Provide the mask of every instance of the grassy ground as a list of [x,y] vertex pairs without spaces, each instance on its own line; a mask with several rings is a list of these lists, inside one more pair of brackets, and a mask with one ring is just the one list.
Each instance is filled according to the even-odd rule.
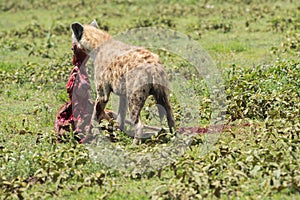
[[[300,199],[300,147],[300,94],[299,90],[300,68],[299,60],[300,52],[300,8],[297,1],[250,0],[210,1],[174,0],[154,1],[54,1],[17,1],[0,3],[0,189],[1,199],[161,199],[218,199]],[[132,28],[154,26],[175,30],[188,35],[209,53],[222,75],[224,82],[227,109],[225,122],[229,124],[219,136],[217,141],[208,152],[203,149],[208,140],[206,135],[197,136],[185,153],[166,165],[159,168],[150,168],[144,173],[145,166],[139,165],[122,171],[114,167],[109,167],[91,155],[88,146],[77,144],[73,139],[67,139],[66,143],[57,143],[53,127],[56,112],[68,97],[65,91],[65,84],[72,66],[71,39],[70,24],[75,21],[88,23],[95,18],[101,27],[114,35]],[[171,100],[178,124],[183,125],[189,117],[182,107],[195,108],[202,114],[191,119],[202,126],[208,123],[211,110],[206,86],[201,77],[193,78],[193,73],[188,70],[191,66],[183,59],[174,55],[158,51],[167,66],[167,71],[171,73],[176,71],[189,79],[185,85],[192,87],[195,94],[184,94],[189,105],[181,105],[176,98]],[[112,146],[124,149],[132,155],[140,154],[144,155],[167,148],[172,142],[162,142],[157,138],[138,147],[130,147],[131,139],[118,131],[118,141]],[[143,110],[143,119],[149,121],[147,110]],[[174,96],[180,88],[175,88],[172,92]],[[146,106],[150,107],[151,101]]]

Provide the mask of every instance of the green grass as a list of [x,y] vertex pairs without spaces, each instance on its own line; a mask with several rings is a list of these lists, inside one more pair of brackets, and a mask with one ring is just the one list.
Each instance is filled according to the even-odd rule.
[[[300,117],[299,68],[300,42],[298,37],[300,28],[299,14],[299,6],[296,1],[241,1],[237,0],[227,1],[212,0],[200,2],[191,0],[137,1],[118,0],[110,1],[21,1],[0,3],[0,195],[1,199],[179,199],[300,199],[300,147]],[[115,35],[132,28],[152,26],[175,30],[191,37],[210,55],[217,68],[222,74],[226,99],[226,115],[224,122],[228,124],[222,133],[213,135],[200,135],[194,138],[191,145],[184,154],[177,157],[171,162],[158,168],[140,164],[133,156],[139,153],[146,156],[150,152],[161,152],[173,143],[167,139],[168,135],[160,136],[147,141],[139,147],[130,146],[132,140],[123,133],[116,131],[118,141],[112,145],[122,149],[129,153],[127,170],[107,166],[89,152],[89,147],[78,143],[72,139],[71,133],[64,143],[57,143],[53,125],[56,113],[60,107],[68,98],[65,87],[72,66],[71,37],[70,23],[75,22],[88,23],[96,18],[101,28],[107,28],[110,34]],[[153,49],[163,59],[170,77],[179,74],[188,81],[173,82],[173,87],[171,101],[178,126],[197,125],[205,127],[209,123],[212,106],[207,85],[187,61],[169,52]],[[148,100],[142,113],[144,122],[156,123],[153,101]],[[212,146],[205,146],[215,138],[218,140]],[[116,103],[112,102],[108,106],[114,110]]]

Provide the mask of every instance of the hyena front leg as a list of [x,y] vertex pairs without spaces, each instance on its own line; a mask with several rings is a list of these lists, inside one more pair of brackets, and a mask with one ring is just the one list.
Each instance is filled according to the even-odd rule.
[[126,96],[119,96],[119,104],[117,120],[120,130],[125,131],[125,121],[127,108],[127,104],[128,104]]
[[93,123],[93,121],[99,122],[104,119],[109,121],[111,119],[106,113],[104,110],[109,99],[110,93],[110,89],[105,87],[99,86],[97,88],[97,98],[94,107],[93,114],[91,120],[91,127]]
[[92,131],[93,126],[94,122],[94,121],[99,122],[103,119],[110,120],[110,117],[105,113],[104,109],[107,103],[108,100],[109,99],[104,96],[99,95],[97,94],[98,97],[97,98],[95,103],[93,112],[90,123],[88,130],[88,132],[86,136],[80,140],[80,143],[85,143],[92,139],[93,136]]

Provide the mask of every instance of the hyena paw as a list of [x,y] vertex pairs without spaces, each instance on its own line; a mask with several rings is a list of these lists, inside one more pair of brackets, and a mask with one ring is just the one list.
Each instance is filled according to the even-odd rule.
[[134,138],[133,141],[132,145],[140,145],[141,143],[141,139],[139,138]]

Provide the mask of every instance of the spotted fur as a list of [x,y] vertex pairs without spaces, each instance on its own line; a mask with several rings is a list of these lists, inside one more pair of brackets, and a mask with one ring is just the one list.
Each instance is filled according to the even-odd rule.
[[108,118],[104,111],[107,102],[112,91],[120,97],[117,122],[118,121],[120,129],[124,130],[124,123],[127,107],[129,104],[130,117],[135,127],[134,143],[139,143],[143,135],[143,124],[140,118],[140,113],[144,105],[147,98],[152,94],[158,105],[159,115],[161,119],[166,115],[171,133],[175,128],[175,124],[172,110],[170,105],[169,98],[168,80],[164,68],[157,55],[146,49],[141,47],[132,46],[113,39],[108,33],[98,29],[97,23],[94,21],[89,25],[82,25],[79,23],[73,23],[71,26],[73,33],[73,41],[76,45],[94,58],[95,76],[95,81],[97,92],[97,97],[93,115],[93,119],[97,120],[101,118]]

